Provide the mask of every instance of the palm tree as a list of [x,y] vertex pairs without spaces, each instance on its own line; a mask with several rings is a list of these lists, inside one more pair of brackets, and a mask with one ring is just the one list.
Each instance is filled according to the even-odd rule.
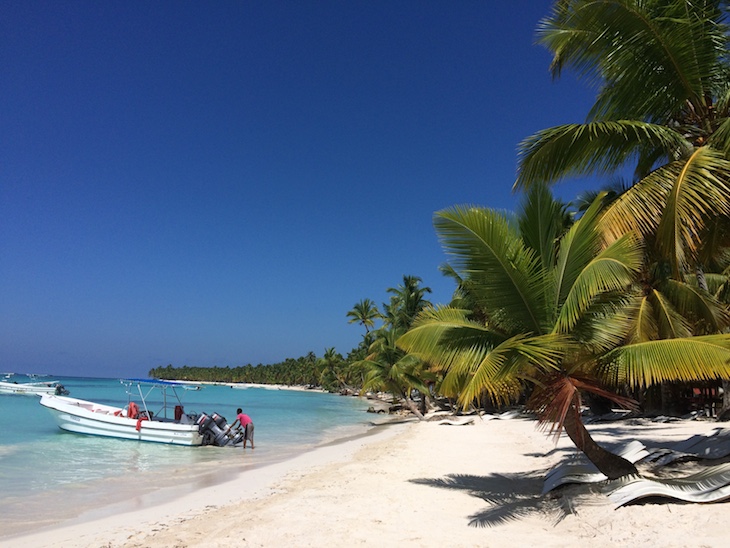
[[[586,123],[559,126],[541,131],[522,142],[517,187],[526,188],[537,183],[553,183],[565,177],[633,171],[633,183],[607,205],[601,224],[609,241],[634,230],[643,237],[647,256],[642,281],[645,293],[633,341],[683,337],[727,330],[727,311],[709,294],[705,272],[730,243],[728,227],[730,219],[730,66],[728,62],[728,28],[724,21],[723,2],[699,0],[609,0],[598,2],[583,0],[559,0],[538,28],[538,40],[553,53],[552,70],[556,78],[567,67],[598,86],[598,95]],[[669,371],[657,372],[654,382],[677,380]]]
[[326,348],[323,357],[318,359],[316,363],[319,380],[319,384],[324,388],[328,390],[339,390],[346,387],[346,382],[344,372],[344,360],[341,354],[337,353],[334,347]]
[[[426,410],[430,384],[434,379],[426,364],[420,359],[408,355],[396,346],[396,341],[409,327],[418,313],[432,304],[423,297],[432,289],[420,286],[422,279],[416,276],[403,276],[403,283],[396,288],[389,288],[388,292],[392,294],[389,303],[383,305],[384,312],[380,317],[384,320],[384,324],[370,335],[374,337],[369,345],[366,357],[353,363],[353,367],[361,372],[363,381],[363,390],[373,390],[389,392],[395,399],[402,399],[410,410],[422,420]],[[420,394],[421,410],[417,408],[411,396],[413,390]]]
[[394,401],[403,400],[408,408],[420,419],[424,419],[422,411],[418,409],[411,396],[412,391],[416,390],[422,394],[428,394],[428,384],[432,376],[425,366],[424,362],[417,357],[404,352],[396,347],[396,342],[403,330],[397,329],[381,329],[370,347],[371,353],[363,360],[356,362],[353,366],[364,371],[362,391],[370,390],[390,393]]
[[363,299],[354,305],[353,309],[347,313],[348,323],[357,323],[365,327],[367,336],[371,328],[373,328],[377,319],[381,318],[381,315],[375,303],[369,299]]
[[[471,310],[448,306],[425,311],[398,343],[401,348],[438,366],[445,374],[441,390],[458,392],[459,402],[463,407],[486,392],[496,403],[510,401],[532,386],[526,408],[538,413],[541,422],[558,435],[563,428],[574,443],[610,479],[637,472],[632,464],[598,446],[584,427],[580,414],[583,393],[590,393],[627,406],[632,402],[610,390],[627,382],[634,384],[650,381],[657,372],[656,363],[662,364],[677,377],[715,375],[730,359],[730,340],[726,337],[696,337],[681,347],[687,354],[676,357],[678,349],[660,345],[666,341],[625,345],[637,315],[637,298],[641,293],[635,281],[642,268],[642,251],[639,240],[631,232],[604,246],[600,228],[601,200],[600,196],[570,228],[565,227],[565,208],[541,185],[533,185],[517,220],[497,211],[474,207],[455,207],[435,214],[435,227],[446,250],[454,259],[454,269],[468,285],[470,299],[477,305]],[[671,366],[665,364],[670,358],[676,358]],[[654,357],[644,368],[647,356]]]
[[433,304],[424,298],[426,293],[431,293],[430,287],[421,287],[422,278],[416,276],[404,275],[402,284],[395,288],[388,288],[388,292],[392,294],[391,301],[385,308],[387,312],[386,317],[391,325],[407,329],[421,310]]

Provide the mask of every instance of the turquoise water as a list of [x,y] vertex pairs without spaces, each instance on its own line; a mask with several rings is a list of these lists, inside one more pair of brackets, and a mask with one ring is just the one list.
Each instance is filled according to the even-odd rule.
[[[207,413],[217,412],[233,422],[237,406],[242,408],[255,422],[255,450],[230,447],[182,447],[80,435],[60,431],[48,411],[39,404],[39,396],[0,395],[0,412],[5,430],[0,439],[0,537],[77,516],[81,511],[111,503],[116,499],[141,494],[164,487],[188,488],[225,480],[226,475],[239,472],[254,473],[257,467],[288,458],[326,442],[367,429],[371,416],[365,412],[369,404],[363,399],[315,392],[254,388],[239,389],[216,385],[204,385],[200,391],[178,390],[187,412]],[[67,377],[45,377],[37,380],[58,380],[71,392],[69,396],[122,407],[128,402],[125,387],[118,379]],[[22,382],[30,380],[22,375],[10,379]]]

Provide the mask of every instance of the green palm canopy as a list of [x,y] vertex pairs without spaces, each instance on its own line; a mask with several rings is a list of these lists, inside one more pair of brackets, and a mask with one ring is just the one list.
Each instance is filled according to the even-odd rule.
[[604,214],[604,227],[609,237],[617,238],[633,229],[651,240],[678,280],[702,262],[702,250],[718,217],[725,225],[730,214],[730,66],[728,62],[728,28],[724,20],[724,2],[700,0],[559,0],[538,27],[538,40],[553,54],[552,71],[556,77],[569,68],[597,89],[597,97],[585,123],[548,128],[524,140],[520,147],[520,165],[516,186],[525,189],[537,183],[554,183],[564,178],[593,174],[612,174],[633,171],[632,185]]
[[724,335],[630,343],[641,311],[642,287],[635,283],[643,267],[643,252],[639,237],[630,232],[606,245],[600,227],[601,195],[571,227],[565,228],[565,206],[555,201],[544,185],[532,185],[517,218],[501,212],[479,207],[454,207],[435,214],[435,229],[451,259],[450,266],[461,281],[458,305],[425,310],[397,345],[438,368],[445,376],[440,390],[465,406],[486,393],[497,402],[509,401],[529,388],[528,408],[538,413],[542,421],[558,432],[563,428],[577,445],[609,478],[637,472],[632,465],[596,446],[580,421],[581,393],[591,392],[625,405],[630,402],[612,390],[626,382],[637,386],[670,379],[713,378],[730,371],[730,336]]

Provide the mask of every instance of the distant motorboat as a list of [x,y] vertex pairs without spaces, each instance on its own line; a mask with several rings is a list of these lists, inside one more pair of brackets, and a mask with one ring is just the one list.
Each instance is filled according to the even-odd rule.
[[[48,394],[41,397],[40,404],[48,409],[61,429],[74,433],[140,441],[189,446],[214,445],[221,446],[240,444],[243,440],[243,433],[238,430],[231,430],[223,417],[215,413],[209,415],[186,414],[175,389],[181,387],[181,383],[148,379],[129,379],[121,382],[127,385],[128,405],[123,408],[106,405],[84,400]],[[162,394],[162,406],[153,411],[149,396],[154,390]],[[140,403],[134,402],[138,395]]]
[[8,381],[0,381],[0,394],[10,394],[29,395],[33,396],[46,394],[65,395],[70,393],[62,384],[57,381],[39,382],[17,382],[6,380]]

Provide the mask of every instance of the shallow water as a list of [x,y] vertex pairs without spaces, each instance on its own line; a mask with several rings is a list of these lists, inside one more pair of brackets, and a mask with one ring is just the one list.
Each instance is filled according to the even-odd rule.
[[[251,416],[256,426],[256,449],[205,447],[184,447],[80,435],[64,432],[57,427],[49,411],[41,407],[36,396],[0,395],[0,416],[4,419],[5,433],[0,439],[0,538],[74,517],[89,509],[118,500],[126,500],[166,487],[176,487],[181,493],[224,480],[245,468],[247,473],[256,473],[254,468],[285,459],[342,436],[367,429],[371,416],[364,412],[369,405],[365,400],[315,392],[267,389],[250,387],[243,390],[225,386],[205,385],[198,391],[178,390],[187,412],[208,413],[217,412],[233,422],[237,406]],[[118,379],[54,377],[41,380],[58,380],[71,392],[69,396],[119,406],[125,406],[129,397]],[[18,383],[30,380],[16,375]]]

